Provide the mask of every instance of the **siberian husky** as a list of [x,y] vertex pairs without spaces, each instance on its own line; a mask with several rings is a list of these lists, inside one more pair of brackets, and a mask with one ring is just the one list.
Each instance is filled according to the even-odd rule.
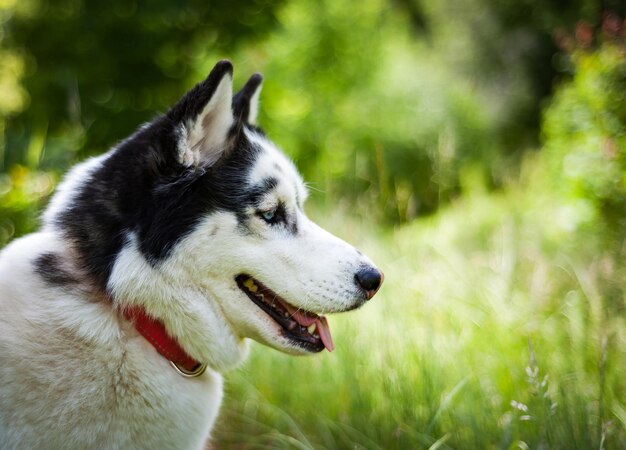
[[208,439],[222,399],[222,373],[238,364],[247,355],[249,337],[288,354],[301,355],[334,348],[324,314],[352,310],[368,301],[382,284],[382,273],[359,251],[310,222],[302,208],[308,193],[295,167],[256,126],[261,76],[255,73],[233,98],[231,62],[222,61],[174,106],[102,156],[87,160],[68,173],[44,213],[42,230],[13,242],[0,253],[0,449],[65,449],[112,448],[183,449],[202,448]]

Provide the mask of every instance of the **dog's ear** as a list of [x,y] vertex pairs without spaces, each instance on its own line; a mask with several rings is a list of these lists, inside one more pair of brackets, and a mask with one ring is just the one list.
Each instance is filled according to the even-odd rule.
[[235,118],[239,124],[245,124],[256,125],[256,121],[258,116],[260,91],[263,79],[262,75],[258,73],[254,73],[238,93],[233,98],[233,110]]
[[168,112],[168,117],[180,125],[181,134],[178,142],[179,161],[185,165],[212,165],[220,159],[229,147],[229,135],[234,122],[232,107],[232,93],[233,65],[228,61],[224,60],[217,63],[205,80],[194,87]]

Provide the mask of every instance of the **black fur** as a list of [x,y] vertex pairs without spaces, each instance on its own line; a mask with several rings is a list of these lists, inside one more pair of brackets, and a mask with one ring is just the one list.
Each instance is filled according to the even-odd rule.
[[172,121],[179,123],[185,120],[192,119],[198,116],[214,94],[220,82],[227,73],[232,77],[233,71],[233,67],[230,61],[223,60],[217,63],[208,76],[203,82],[199,83],[193,88],[175,105],[168,111],[167,115]]
[[206,80],[196,86],[179,101],[166,115],[159,117],[119,145],[85,181],[71,206],[57,215],[56,224],[74,244],[88,273],[104,290],[116,257],[132,231],[137,236],[140,250],[153,265],[168,256],[173,246],[190,232],[202,218],[216,210],[230,211],[240,216],[246,208],[257,200],[250,196],[245,182],[260,149],[249,142],[244,133],[238,131],[229,141],[230,148],[214,166],[190,168],[185,166],[178,160],[178,131],[181,123],[195,119],[210,99],[221,79],[227,72],[232,74],[232,65],[228,62],[219,62]]
[[59,256],[54,253],[50,252],[41,254],[34,262],[35,272],[42,277],[45,282],[53,286],[60,287],[65,287],[77,283],[77,280],[74,275],[62,267],[62,262]]
[[249,124],[250,104],[250,100],[263,81],[262,75],[258,73],[254,73],[243,87],[233,98],[233,111],[235,118],[237,118],[240,123]]
[[257,184],[249,188],[246,197],[246,203],[251,205],[258,206],[263,197],[272,190],[275,189],[279,182],[278,178],[272,177],[267,177]]

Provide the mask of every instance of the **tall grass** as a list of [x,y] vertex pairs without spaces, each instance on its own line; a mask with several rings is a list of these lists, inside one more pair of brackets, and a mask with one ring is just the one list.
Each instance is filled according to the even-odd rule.
[[227,394],[214,442],[215,448],[256,449],[543,449],[626,449],[626,333],[623,295],[626,279],[615,259],[601,250],[595,235],[569,230],[558,206],[545,197],[533,196],[533,202],[520,192],[510,191],[502,196],[471,196],[435,217],[392,230],[374,227],[340,213],[318,215],[325,226],[364,249],[385,270],[386,282],[379,295],[360,311],[330,318],[337,350],[310,358],[292,358],[256,344],[248,363],[227,376]]

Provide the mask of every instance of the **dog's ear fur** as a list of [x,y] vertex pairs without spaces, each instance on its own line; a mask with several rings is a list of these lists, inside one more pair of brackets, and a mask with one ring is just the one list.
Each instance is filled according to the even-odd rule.
[[178,158],[180,163],[186,166],[197,165],[209,166],[215,164],[229,148],[229,137],[234,121],[232,106],[232,93],[233,65],[228,61],[224,60],[217,63],[205,80],[194,87],[168,112],[168,117],[180,125],[179,129],[181,133],[178,144]]
[[259,99],[263,78],[261,74],[255,72],[238,93],[233,97],[233,110],[236,121],[240,124],[249,124],[255,126],[257,121],[259,106]]

